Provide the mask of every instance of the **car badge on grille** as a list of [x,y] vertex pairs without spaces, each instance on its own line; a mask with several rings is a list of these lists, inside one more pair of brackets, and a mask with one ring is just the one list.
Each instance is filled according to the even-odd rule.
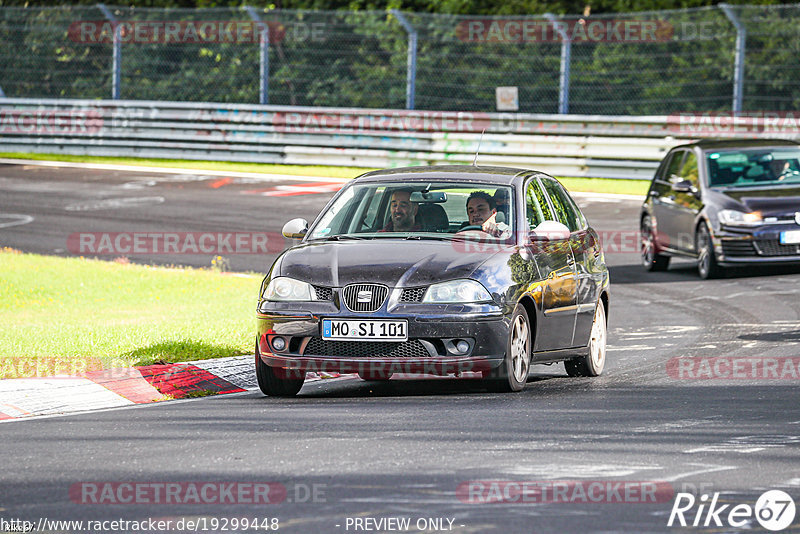
[[800,212],[796,212],[795,215],[795,221],[799,226],[800,224]]
[[361,290],[363,291],[358,291],[357,296],[357,302],[360,303],[370,303],[372,299],[372,291],[366,290]]

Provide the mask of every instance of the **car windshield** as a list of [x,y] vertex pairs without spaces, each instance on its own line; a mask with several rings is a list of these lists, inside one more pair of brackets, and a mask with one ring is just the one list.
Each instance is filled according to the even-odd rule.
[[360,183],[345,188],[319,219],[317,224],[310,230],[309,240],[402,238],[407,239],[456,239],[478,235],[482,238],[504,240],[513,236],[513,200],[512,187],[464,182],[396,182]]
[[709,172],[709,187],[715,187],[732,188],[780,185],[794,183],[800,183],[800,149],[792,148],[760,148],[756,149],[715,151],[707,154],[707,160]]

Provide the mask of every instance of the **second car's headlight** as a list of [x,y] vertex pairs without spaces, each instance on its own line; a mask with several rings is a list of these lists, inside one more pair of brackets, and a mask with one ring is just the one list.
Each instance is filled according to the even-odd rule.
[[278,277],[271,280],[264,291],[263,296],[266,300],[273,301],[309,301],[316,300],[316,294],[312,286],[305,282],[286,277]]
[[757,225],[762,223],[762,215],[758,212],[747,213],[736,210],[720,210],[717,215],[720,222],[725,225],[742,226],[750,226]]
[[427,290],[423,298],[422,302],[429,303],[460,303],[483,302],[492,300],[491,296],[487,290],[479,283],[473,280],[464,279],[462,280],[455,280],[431,285]]

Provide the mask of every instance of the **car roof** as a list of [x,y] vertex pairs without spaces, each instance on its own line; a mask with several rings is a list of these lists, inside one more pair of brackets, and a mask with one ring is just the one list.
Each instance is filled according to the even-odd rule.
[[725,139],[709,138],[686,144],[674,148],[690,148],[697,147],[703,150],[711,150],[741,148],[743,149],[750,148],[759,148],[788,146],[795,147],[800,144],[792,140],[782,139]]
[[432,166],[420,166],[385,169],[368,172],[358,177],[356,181],[380,182],[385,181],[458,181],[484,183],[491,183],[501,185],[508,185],[513,184],[518,176],[538,173],[537,171],[506,167],[461,165],[434,165]]

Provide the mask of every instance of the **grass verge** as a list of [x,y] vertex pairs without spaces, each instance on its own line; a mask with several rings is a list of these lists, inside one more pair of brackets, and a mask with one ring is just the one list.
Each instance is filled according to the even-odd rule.
[[[78,156],[53,154],[7,153],[0,153],[0,158],[6,158],[71,162],[160,167],[239,172],[254,172],[258,173],[341,178],[351,178],[373,169],[353,167],[319,166],[289,165],[183,160],[87,156]],[[615,179],[559,177],[560,181],[571,191],[638,195],[643,197],[647,192],[650,182],[643,180],[627,180]]]
[[0,378],[62,375],[75,375],[103,368],[214,358],[252,353],[255,335],[254,307],[262,276],[253,274],[228,274],[210,270],[187,268],[162,268],[81,258],[67,258],[18,253],[10,249],[0,250]]

